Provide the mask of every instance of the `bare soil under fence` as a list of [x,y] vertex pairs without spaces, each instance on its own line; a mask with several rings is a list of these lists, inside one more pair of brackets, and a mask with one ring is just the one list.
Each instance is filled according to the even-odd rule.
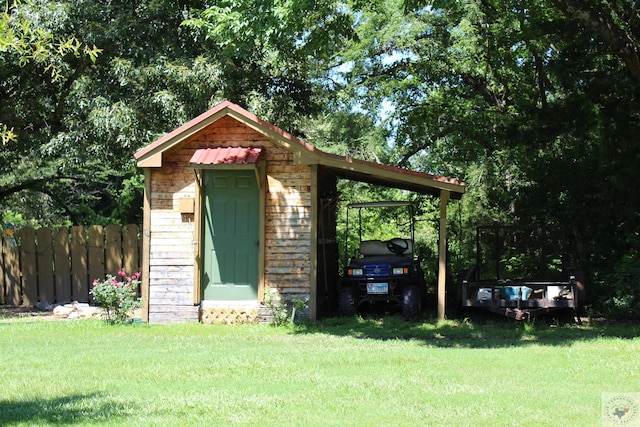
[[52,310],[40,310],[36,308],[28,307],[0,306],[0,321],[7,320],[14,320],[36,318],[44,320],[62,320],[54,315]]

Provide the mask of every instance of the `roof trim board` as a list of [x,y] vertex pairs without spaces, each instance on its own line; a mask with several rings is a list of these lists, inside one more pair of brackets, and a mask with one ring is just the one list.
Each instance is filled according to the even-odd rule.
[[450,191],[452,198],[460,198],[465,191],[466,184],[456,179],[404,169],[398,167],[340,156],[323,152],[310,144],[261,119],[237,105],[226,100],[215,107],[193,119],[133,154],[139,167],[162,167],[162,153],[184,141],[225,116],[229,116],[271,139],[276,143],[294,153],[294,159],[298,164],[321,165],[332,170],[340,177],[369,183],[414,191],[421,193],[438,194],[442,191]]

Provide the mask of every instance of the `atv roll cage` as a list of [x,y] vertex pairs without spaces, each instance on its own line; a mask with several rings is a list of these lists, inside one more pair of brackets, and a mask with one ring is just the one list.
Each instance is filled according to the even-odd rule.
[[362,242],[363,233],[362,224],[362,209],[377,208],[407,207],[409,216],[410,238],[411,242],[414,242],[415,234],[414,207],[413,203],[405,201],[380,201],[378,202],[374,202],[352,203],[347,205],[346,217],[345,236],[344,240],[345,244],[344,257],[344,265],[348,265],[349,255],[349,241],[350,219],[350,211],[357,209],[358,219],[358,241]]

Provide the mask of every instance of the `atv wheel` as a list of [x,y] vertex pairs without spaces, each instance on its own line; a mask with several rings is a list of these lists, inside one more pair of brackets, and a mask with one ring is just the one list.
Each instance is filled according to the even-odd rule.
[[417,285],[405,286],[403,290],[402,307],[402,314],[405,319],[410,320],[417,318],[420,313],[421,309],[421,304],[420,289]]
[[347,316],[354,316],[356,313],[356,293],[354,287],[345,287],[340,289],[338,297],[338,310],[340,315]]

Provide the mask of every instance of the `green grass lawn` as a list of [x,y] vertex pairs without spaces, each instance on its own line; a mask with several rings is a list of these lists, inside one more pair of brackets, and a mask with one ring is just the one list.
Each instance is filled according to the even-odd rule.
[[333,319],[312,325],[276,328],[266,325],[218,326],[195,324],[169,325],[140,324],[111,326],[97,320],[75,321],[56,321],[0,319],[0,425],[102,425],[171,426],[194,425],[310,426],[525,426],[601,426],[601,397],[603,392],[640,392],[640,328],[631,326],[584,325],[555,328],[498,322],[486,326],[462,322],[408,323],[392,316],[383,320]]

